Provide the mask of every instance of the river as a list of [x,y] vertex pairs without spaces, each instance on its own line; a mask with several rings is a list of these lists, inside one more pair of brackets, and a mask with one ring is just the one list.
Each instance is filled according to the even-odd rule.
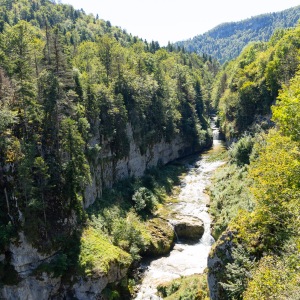
[[[179,216],[193,216],[202,220],[204,224],[204,234],[197,244],[187,244],[177,241],[173,249],[169,255],[153,260],[143,266],[146,270],[136,298],[136,300],[157,300],[162,298],[156,295],[157,291],[156,287],[161,283],[170,281],[181,276],[185,276],[189,275],[202,273],[207,266],[207,258],[214,240],[211,234],[211,219],[208,213],[208,209],[209,197],[205,191],[206,187],[210,184],[210,179],[214,171],[225,162],[219,160],[210,162],[211,156],[216,154],[224,149],[223,143],[219,138],[219,133],[213,121],[212,125],[214,139],[212,149],[200,154],[192,165],[188,165],[188,172],[181,181],[181,189],[178,198],[178,203],[174,204],[172,210]],[[172,223],[172,219],[168,220]]]

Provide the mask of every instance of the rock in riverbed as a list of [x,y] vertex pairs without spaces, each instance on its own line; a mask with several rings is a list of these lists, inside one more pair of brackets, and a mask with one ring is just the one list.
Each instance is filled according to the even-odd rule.
[[176,219],[171,221],[178,238],[181,239],[187,240],[191,242],[196,242],[200,240],[204,233],[204,225],[202,221],[198,218],[191,216],[180,216],[180,217]]

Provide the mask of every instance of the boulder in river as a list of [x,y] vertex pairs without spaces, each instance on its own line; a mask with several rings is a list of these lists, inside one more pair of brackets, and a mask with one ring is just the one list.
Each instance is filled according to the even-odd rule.
[[198,218],[191,216],[180,216],[180,217],[176,219],[171,222],[174,227],[174,229],[178,238],[179,239],[183,239],[192,242],[198,242],[203,235],[204,233],[204,225],[202,221]]

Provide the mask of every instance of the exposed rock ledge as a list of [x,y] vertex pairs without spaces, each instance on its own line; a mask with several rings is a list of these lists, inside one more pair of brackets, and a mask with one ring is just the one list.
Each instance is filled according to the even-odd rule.
[[11,254],[11,264],[19,275],[19,276],[24,277],[32,272],[40,263],[44,262],[48,262],[52,260],[56,255],[55,251],[48,255],[44,255],[39,253],[37,249],[32,246],[27,240],[23,232],[19,232],[19,238],[15,241],[10,243],[9,250]]
[[223,299],[226,297],[223,289],[219,282],[222,280],[226,271],[226,264],[232,261],[232,255],[231,255],[233,247],[233,236],[237,233],[228,229],[221,235],[221,236],[211,250],[208,259],[208,283],[210,294],[210,299],[213,300]]
[[8,262],[2,255],[1,258],[2,263],[9,263],[13,266],[19,277],[19,283],[12,285],[2,285],[0,291],[0,299],[11,300],[9,299],[21,300],[25,299],[30,300],[53,299],[70,299],[93,300],[99,299],[104,288],[110,283],[114,283],[118,282],[124,278],[128,272],[128,268],[122,266],[116,262],[112,262],[109,267],[107,274],[93,277],[84,277],[74,275],[67,283],[63,282],[61,277],[55,278],[44,272],[40,274],[34,274],[34,270],[42,263],[49,262],[56,257],[56,253],[52,253],[46,256],[39,253],[27,240],[23,232],[19,233],[19,239],[10,244],[8,251],[10,254],[10,259]]
[[177,217],[177,219],[170,221],[173,226],[178,238],[181,239],[187,240],[193,242],[197,242],[203,236],[204,232],[204,225],[201,219],[191,216],[187,216],[184,215]]

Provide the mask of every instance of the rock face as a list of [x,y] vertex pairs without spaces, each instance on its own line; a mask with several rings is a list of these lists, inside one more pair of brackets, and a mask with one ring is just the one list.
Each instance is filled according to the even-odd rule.
[[9,263],[15,270],[15,282],[1,286],[0,293],[0,299],[10,300],[11,299],[21,300],[25,299],[30,300],[53,299],[72,299],[93,300],[99,299],[104,288],[110,283],[115,283],[121,280],[127,275],[128,269],[116,263],[111,264],[106,274],[91,277],[73,276],[67,284],[59,277],[55,278],[45,272],[39,273],[34,272],[41,263],[49,262],[56,257],[56,253],[52,253],[47,256],[39,253],[27,240],[23,233],[21,232],[18,240],[10,244],[7,252],[10,258],[8,262],[6,258],[1,257],[1,263]]
[[127,275],[128,269],[119,266],[115,264],[110,266],[108,273],[102,276],[93,278],[95,277],[84,278],[82,277],[76,278],[76,283],[72,286],[67,288],[73,293],[72,297],[66,299],[94,300],[100,299],[102,292],[109,283],[115,283],[121,280]]
[[20,277],[24,277],[37,267],[41,262],[47,262],[55,257],[55,252],[48,255],[43,255],[39,253],[37,249],[36,249],[30,244],[28,242],[23,232],[19,232],[19,237],[17,241],[11,243],[9,247],[9,251],[11,254],[11,264],[19,275]]
[[192,242],[198,242],[203,235],[204,233],[204,225],[202,221],[202,220],[192,216],[179,216],[181,217],[171,222],[177,235],[178,239],[183,239]]
[[102,277],[94,278],[73,277],[73,283],[65,284],[62,283],[61,278],[53,278],[44,272],[39,276],[29,276],[25,278],[16,285],[4,285],[0,292],[0,299],[4,299],[11,300],[9,299],[21,300],[26,299],[31,300],[54,299],[63,299],[70,300],[68,299],[93,300],[100,299],[102,292],[109,283],[116,283],[126,276],[128,269],[123,269],[116,265],[113,265],[108,274]]
[[210,294],[210,299],[212,300],[225,299],[225,293],[222,287],[219,283],[224,276],[226,271],[225,267],[227,263],[232,262],[232,258],[231,253],[232,253],[233,245],[232,239],[235,232],[228,230],[225,231],[211,250],[208,259],[208,283]]
[[14,299],[19,300],[24,299],[33,300],[50,299],[59,294],[58,291],[60,287],[60,278],[53,278],[49,277],[45,272],[38,278],[31,276],[25,278],[17,285],[4,285],[0,292],[0,299]]
[[[184,156],[201,150],[200,148],[196,149],[190,145],[187,145],[186,141],[179,135],[169,142],[166,142],[164,139],[148,148],[145,153],[141,153],[138,143],[134,140],[132,127],[128,123],[126,130],[126,132],[130,147],[128,156],[120,160],[116,160],[110,148],[109,143],[102,143],[102,147],[95,160],[98,163],[90,166],[92,171],[92,184],[86,188],[85,195],[85,207],[90,206],[101,194],[103,187],[111,187],[114,182],[132,176],[139,177],[143,175],[146,169],[156,166],[160,164],[164,165],[171,161]],[[93,146],[100,143],[100,137],[96,137],[90,141],[90,145]]]

